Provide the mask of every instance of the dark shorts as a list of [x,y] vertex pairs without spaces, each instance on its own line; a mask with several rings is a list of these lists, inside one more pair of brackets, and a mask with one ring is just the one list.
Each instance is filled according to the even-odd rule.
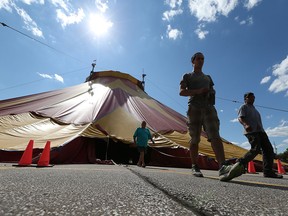
[[147,151],[147,147],[145,147],[137,146],[137,149],[139,153],[142,152],[146,153]]
[[206,132],[208,139],[209,142],[210,140],[220,138],[219,132],[220,122],[218,118],[217,112],[214,106],[210,106],[205,108],[198,108],[191,106],[190,105],[187,114],[188,119],[187,124],[189,131],[189,133],[191,137],[190,144],[196,144],[200,142],[200,138],[203,125],[203,130]]

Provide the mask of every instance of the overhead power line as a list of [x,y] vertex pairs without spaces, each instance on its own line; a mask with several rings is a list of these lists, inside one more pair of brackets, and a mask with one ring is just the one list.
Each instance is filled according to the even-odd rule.
[[[33,40],[49,48],[54,50],[55,51],[67,56],[76,60],[80,62],[82,62],[82,61],[66,53],[51,46],[45,43],[30,36],[8,25],[2,22],[0,22],[0,24],[4,27],[10,28],[11,29]],[[254,106],[267,109],[283,112],[288,112],[288,110],[281,109],[277,108],[270,107],[258,105],[254,105]],[[30,82],[10,87],[4,89],[0,89],[0,91],[1,91],[12,88],[29,84],[35,82],[40,81],[38,80]],[[219,97],[216,97],[219,99],[232,102],[235,103],[243,103],[236,100],[227,99]],[[169,95],[167,94],[161,89],[167,96]],[[159,88],[158,85],[157,87]],[[170,96],[169,97],[172,99]],[[174,98],[173,100],[175,101]]]
[[[267,109],[278,111],[284,112],[288,112],[288,110],[281,109],[277,108],[264,106],[260,105],[255,105],[254,103],[254,106]],[[219,97],[216,97],[216,98],[227,101],[231,101],[230,102],[242,104],[244,102],[242,102],[235,100],[227,99]]]
[[[154,84],[153,81],[148,78],[148,79],[154,86],[155,87],[162,91],[165,95],[171,99],[183,108],[183,106],[177,101],[179,100],[176,100],[169,95],[171,94],[167,94],[163,89],[159,87],[159,85]],[[257,107],[273,110],[283,112],[288,112],[288,110],[282,109],[271,107],[264,106],[260,105],[256,105],[254,104],[255,107]],[[221,100],[223,100],[235,103],[243,104],[244,103],[236,100],[234,100],[218,97],[215,97]]]
[[82,61],[81,60],[70,55],[66,53],[51,46],[41,41],[30,36],[29,35],[22,32],[2,22],[0,22],[0,25],[1,23],[3,27],[5,27],[9,28],[14,31],[15,31],[20,34],[25,36],[43,45],[57,52],[67,56],[74,59],[75,60],[79,61],[80,62],[84,62]]
[[[1,89],[0,88],[0,92],[10,89],[19,87],[31,84],[37,82],[41,81],[47,78],[42,78],[40,79],[34,80],[29,82],[23,83],[16,85]],[[61,75],[77,72],[80,71],[85,69],[85,70],[89,68],[90,67],[86,67],[84,68],[78,69],[63,73],[58,74]]]

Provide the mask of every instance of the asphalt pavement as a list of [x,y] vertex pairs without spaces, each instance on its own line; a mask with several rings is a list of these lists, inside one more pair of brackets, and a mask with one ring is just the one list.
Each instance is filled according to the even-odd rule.
[[284,175],[284,179],[274,179],[264,178],[262,173],[252,174],[245,174],[229,182],[219,182],[217,171],[203,170],[204,178],[199,178],[192,176],[190,169],[159,167],[148,166],[143,168],[132,165],[98,165],[90,164],[56,165],[52,167],[39,168],[33,167],[15,167],[10,164],[0,164],[0,215],[103,215],[208,215],[254,215],[288,215],[288,176]]

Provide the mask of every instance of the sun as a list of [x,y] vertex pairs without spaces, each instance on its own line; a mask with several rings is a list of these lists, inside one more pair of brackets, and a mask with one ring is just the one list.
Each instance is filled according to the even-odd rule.
[[108,33],[109,29],[113,26],[113,23],[105,18],[103,15],[95,14],[91,14],[89,18],[89,28],[92,33],[97,36],[102,36]]

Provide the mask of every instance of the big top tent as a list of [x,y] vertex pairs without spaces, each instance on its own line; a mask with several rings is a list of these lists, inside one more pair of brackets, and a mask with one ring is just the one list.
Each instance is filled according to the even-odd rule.
[[[147,121],[147,126],[153,134],[155,144],[150,143],[150,164],[154,165],[190,167],[189,150],[189,137],[186,124],[186,117],[177,112],[151,97],[144,90],[141,82],[128,74],[116,71],[92,72],[86,82],[78,85],[58,90],[20,97],[0,101],[0,162],[15,161],[19,160],[29,141],[34,140],[33,158],[37,158],[47,140],[51,141],[51,163],[96,163],[97,159],[109,159],[123,163],[130,161],[135,157],[135,146],[133,146],[133,133],[143,120]],[[201,167],[216,169],[215,155],[203,131],[199,148],[199,152],[202,156]],[[234,159],[243,155],[248,151],[223,139],[226,159]],[[261,157],[257,156],[257,160],[261,161]]]

